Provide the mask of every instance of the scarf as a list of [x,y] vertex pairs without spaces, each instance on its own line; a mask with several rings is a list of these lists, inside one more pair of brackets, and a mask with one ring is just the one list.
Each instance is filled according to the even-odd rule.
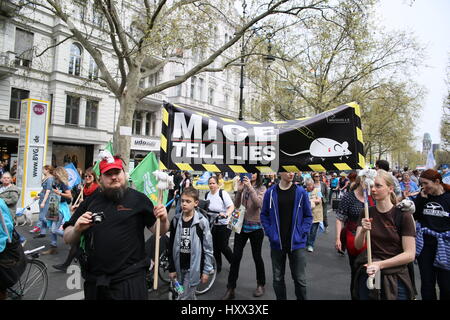
[[100,186],[97,183],[93,182],[89,187],[85,186],[83,190],[83,192],[84,196],[88,196],[92,195],[92,193]]

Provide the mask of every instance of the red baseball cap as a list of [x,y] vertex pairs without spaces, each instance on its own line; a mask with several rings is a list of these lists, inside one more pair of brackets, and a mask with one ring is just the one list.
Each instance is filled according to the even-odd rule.
[[114,162],[113,163],[109,163],[105,160],[102,160],[99,165],[100,171],[101,175],[102,174],[112,169],[124,169],[122,160],[119,158],[114,158]]

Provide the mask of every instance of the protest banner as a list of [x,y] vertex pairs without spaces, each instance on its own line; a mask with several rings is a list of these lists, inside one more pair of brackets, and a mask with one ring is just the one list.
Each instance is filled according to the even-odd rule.
[[160,169],[173,169],[177,170],[244,173],[249,172],[255,173],[344,170],[361,169],[365,167],[365,160],[363,154],[363,141],[359,105],[355,103],[343,105],[314,116],[292,120],[260,122],[254,121],[241,121],[214,116],[190,110],[180,106],[167,103],[163,107],[160,161]]

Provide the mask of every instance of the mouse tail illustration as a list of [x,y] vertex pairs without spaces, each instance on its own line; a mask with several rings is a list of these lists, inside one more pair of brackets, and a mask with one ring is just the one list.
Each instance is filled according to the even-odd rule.
[[291,156],[296,156],[300,154],[308,153],[311,151],[307,150],[302,151],[292,154],[288,154],[290,153],[284,152],[284,151],[280,149],[281,152],[287,155],[293,157]]

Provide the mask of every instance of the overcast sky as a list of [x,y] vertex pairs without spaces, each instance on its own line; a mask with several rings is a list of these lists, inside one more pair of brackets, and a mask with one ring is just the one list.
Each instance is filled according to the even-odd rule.
[[442,112],[443,100],[447,93],[446,76],[446,69],[449,61],[450,53],[450,0],[381,0],[377,12],[381,20],[380,23],[391,29],[399,29],[413,31],[420,43],[425,45],[427,58],[425,64],[430,67],[421,69],[420,76],[415,80],[426,88],[427,94],[423,102],[423,106],[419,122],[416,127],[417,129],[414,133],[418,138],[416,145],[419,151],[422,149],[422,141],[425,131],[431,134],[432,143],[440,143],[440,123]]

